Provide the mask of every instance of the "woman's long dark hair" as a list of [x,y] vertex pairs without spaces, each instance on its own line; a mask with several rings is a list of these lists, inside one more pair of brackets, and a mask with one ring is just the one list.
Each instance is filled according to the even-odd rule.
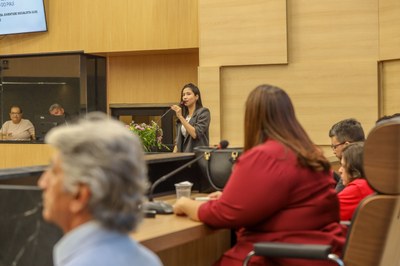
[[[199,109],[199,108],[203,107],[201,97],[200,91],[198,87],[192,83],[187,83],[189,84],[185,84],[181,90],[181,93],[180,102],[182,102],[183,90],[186,88],[190,88],[196,97],[197,94],[198,98],[196,102],[196,106],[195,110]],[[182,113],[183,117],[186,117],[188,115],[189,111],[187,107],[183,105],[181,105],[182,109]]]
[[290,99],[285,91],[277,87],[269,85],[260,85],[253,90],[249,95],[246,104],[245,121],[244,125],[245,129],[244,150],[248,150],[255,146],[265,142],[268,139],[273,139],[281,143],[292,150],[296,154],[299,164],[315,171],[330,171],[330,163],[323,155],[322,151],[314,144],[296,118],[294,108]]
[[342,159],[343,157],[345,163],[344,167],[346,172],[350,175],[349,179],[349,183],[355,179],[360,178],[365,178],[365,174],[363,162],[363,155],[364,143],[362,142],[355,142],[357,143],[352,143],[344,147],[342,151]]

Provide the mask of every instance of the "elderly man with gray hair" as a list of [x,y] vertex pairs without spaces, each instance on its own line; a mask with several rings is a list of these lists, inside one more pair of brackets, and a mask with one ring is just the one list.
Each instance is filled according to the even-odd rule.
[[60,126],[51,130],[46,137],[45,141],[55,148],[50,165],[40,178],[38,184],[43,190],[43,215],[44,219],[57,225],[63,230],[64,235],[54,248],[53,254],[55,266],[79,266],[90,265],[103,266],[116,265],[120,266],[131,265],[162,265],[158,257],[150,251],[129,237],[128,232],[134,230],[143,217],[140,207],[147,188],[147,170],[140,141],[119,122],[110,118],[101,113],[90,113],[87,117],[67,126]]

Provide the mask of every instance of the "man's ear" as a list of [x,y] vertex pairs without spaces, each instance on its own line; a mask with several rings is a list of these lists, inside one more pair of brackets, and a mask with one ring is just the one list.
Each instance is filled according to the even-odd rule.
[[78,187],[78,191],[73,200],[71,201],[70,210],[73,213],[78,213],[87,208],[89,201],[91,197],[91,192],[89,187],[88,186],[84,184],[80,184]]

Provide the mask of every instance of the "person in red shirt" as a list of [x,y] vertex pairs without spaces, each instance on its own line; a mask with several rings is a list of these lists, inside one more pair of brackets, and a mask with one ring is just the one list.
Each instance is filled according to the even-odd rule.
[[354,212],[361,200],[375,191],[369,186],[365,177],[363,162],[363,148],[364,144],[361,142],[350,144],[344,148],[342,152],[341,165],[339,170],[344,188],[338,195],[340,206],[340,220],[347,221],[351,220]]
[[[270,85],[260,85],[249,94],[246,104],[244,128],[244,152],[239,158],[223,191],[210,194],[211,201],[203,202],[195,201],[188,198],[180,198],[173,207],[176,215],[187,215],[192,219],[201,221],[215,228],[230,228],[236,230],[237,243],[217,261],[215,265],[237,266],[242,265],[244,258],[253,248],[254,242],[269,241],[292,243],[323,244],[333,245],[332,251],[340,256],[345,242],[346,230],[340,225],[339,212],[339,202],[333,186],[334,182],[330,165],[320,149],[313,143],[297,119],[291,100],[284,90]],[[304,260],[280,258],[267,258],[256,256],[250,260],[250,265],[323,266],[333,264],[318,260]]]

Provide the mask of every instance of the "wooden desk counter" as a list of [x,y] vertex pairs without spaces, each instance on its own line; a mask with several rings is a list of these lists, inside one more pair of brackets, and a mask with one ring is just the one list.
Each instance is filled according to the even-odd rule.
[[139,227],[137,232],[132,234],[132,237],[147,247],[155,252],[157,252],[198,239],[217,232],[219,230],[214,230],[203,224],[203,223],[194,221],[185,216],[167,215],[157,214],[156,218],[146,218],[143,223]]
[[[47,144],[42,143],[38,142],[20,141],[0,141],[0,151],[3,157],[0,161],[0,169],[5,168],[23,167],[27,166],[40,165],[44,165],[48,164],[51,156],[52,148]],[[194,158],[194,153],[177,153],[168,152],[164,153],[154,153],[145,154],[145,159],[148,164],[152,164],[189,160]]]
[[51,147],[46,144],[39,143],[21,142],[8,142],[0,141],[0,152],[2,155],[0,162],[0,169],[7,168],[22,167],[38,165],[45,165],[49,163],[51,152]]
[[156,153],[152,154],[152,153],[145,154],[145,159],[147,163],[148,164],[152,164],[170,162],[193,159],[195,157],[195,153],[176,153],[169,152],[165,153]]
[[[0,161],[0,183],[13,184],[16,182],[17,184],[32,185],[36,185],[38,178],[46,168],[50,160],[51,154],[53,150],[48,144],[38,143],[20,143],[15,141],[13,142],[0,142],[0,153],[4,155]],[[149,171],[149,177],[151,182],[153,182],[166,173],[171,171],[195,157],[194,153],[150,153],[144,155]],[[168,185],[167,182],[158,187],[158,191],[162,190],[162,186]],[[169,186],[173,189],[173,185]],[[170,182],[174,181],[172,178]],[[6,179],[9,181],[4,181]]]
[[[226,250],[230,248],[230,230],[225,229],[219,230],[212,229],[203,223],[194,221],[185,216],[167,215],[157,214],[155,218],[145,218],[141,225],[138,227],[137,232],[131,234],[131,237],[158,254],[164,265],[188,265],[209,266],[219,258]],[[172,196],[162,197],[168,202],[173,203]]]

